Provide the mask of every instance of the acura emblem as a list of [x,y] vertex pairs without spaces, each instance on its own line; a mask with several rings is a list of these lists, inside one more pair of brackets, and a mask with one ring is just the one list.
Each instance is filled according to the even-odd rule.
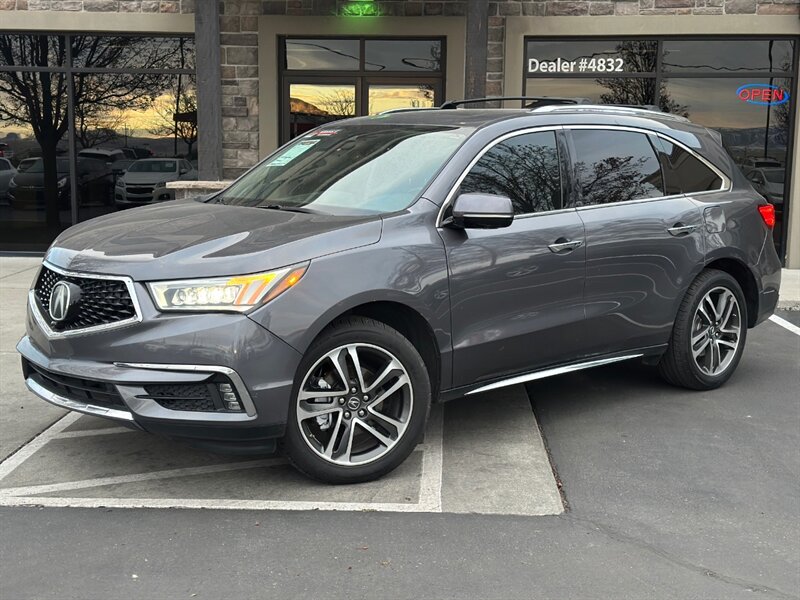
[[48,309],[51,318],[56,322],[63,322],[69,315],[72,308],[76,306],[78,300],[80,295],[80,287],[65,281],[61,281],[55,284],[51,292]]

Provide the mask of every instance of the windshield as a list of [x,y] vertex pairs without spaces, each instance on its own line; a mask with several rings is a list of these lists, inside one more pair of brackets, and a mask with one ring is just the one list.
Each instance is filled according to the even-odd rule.
[[407,125],[362,123],[357,125],[333,126],[310,133],[278,151],[217,197],[216,201],[237,206],[298,208],[335,215],[381,214],[402,210],[410,205],[469,134],[467,130],[439,126]]
[[[26,170],[25,168],[25,172],[30,173],[40,173],[44,172],[44,164],[42,158],[37,158]],[[57,173],[67,173],[69,170],[69,163],[68,159],[64,158],[57,158]]]
[[785,172],[781,169],[782,170],[765,170],[764,173],[766,180],[772,183],[784,183],[785,176]]
[[174,173],[176,170],[176,161],[172,160],[149,160],[145,161],[138,161],[132,164],[128,169],[129,172],[167,173]]

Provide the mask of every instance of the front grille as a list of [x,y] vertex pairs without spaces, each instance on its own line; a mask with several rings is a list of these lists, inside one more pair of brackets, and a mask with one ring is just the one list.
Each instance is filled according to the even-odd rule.
[[152,194],[154,187],[126,187],[126,192],[133,194]]
[[209,383],[200,383],[198,384],[151,384],[144,387],[147,397],[153,400],[163,407],[172,410],[203,412],[212,412],[224,410],[216,385]]
[[[125,282],[117,279],[103,279],[63,275],[43,265],[34,290],[41,314],[48,320],[51,328],[57,331],[68,331],[115,323],[133,318],[137,315],[135,305]],[[71,317],[61,322],[52,322],[49,316],[49,303],[53,287],[60,281],[66,281],[78,285],[81,291],[77,309]]]
[[128,409],[114,385],[102,382],[64,375],[46,370],[28,361],[23,361],[23,370],[26,378],[31,377],[44,387],[54,393],[71,400],[107,408]]

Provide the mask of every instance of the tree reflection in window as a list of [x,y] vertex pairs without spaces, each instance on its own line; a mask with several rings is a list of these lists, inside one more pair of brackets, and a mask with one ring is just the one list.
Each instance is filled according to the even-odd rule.
[[473,167],[460,186],[460,193],[482,193],[506,196],[511,199],[515,214],[523,214],[560,209],[562,205],[559,160],[554,132],[539,132],[517,136],[500,143],[489,150]]
[[622,131],[576,130],[572,134],[577,157],[575,167],[581,190],[581,205],[588,205],[612,203],[665,195],[661,168],[655,152],[646,136],[638,133]]

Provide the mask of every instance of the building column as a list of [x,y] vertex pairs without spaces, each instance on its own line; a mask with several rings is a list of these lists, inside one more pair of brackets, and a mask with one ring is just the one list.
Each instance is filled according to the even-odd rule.
[[197,96],[198,158],[198,180],[216,181],[222,179],[222,134],[221,101],[222,94],[221,79],[221,57],[219,11],[219,2],[213,1],[195,2],[195,33]]
[[466,10],[466,48],[465,83],[464,98],[478,98],[485,97],[486,91],[487,56],[488,46],[488,0],[468,0]]

